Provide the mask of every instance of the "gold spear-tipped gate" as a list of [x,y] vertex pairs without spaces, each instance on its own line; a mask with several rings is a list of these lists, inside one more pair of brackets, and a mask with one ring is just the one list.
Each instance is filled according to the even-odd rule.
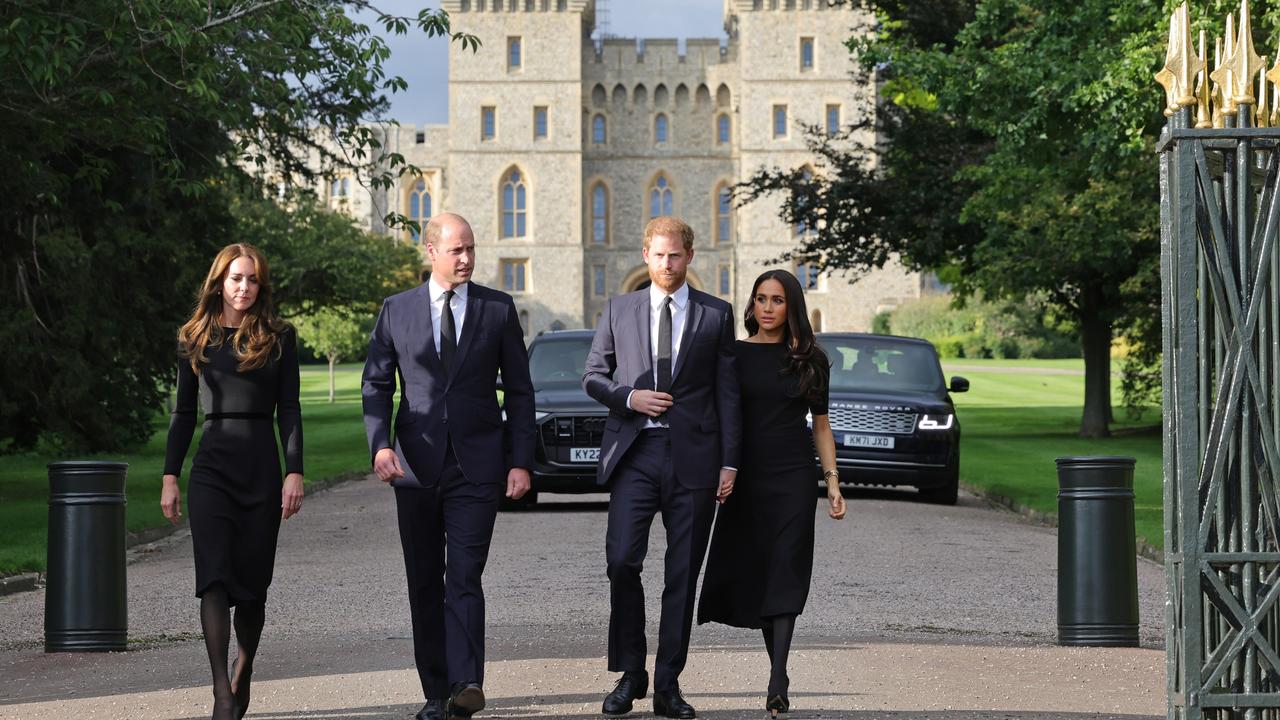
[[1238,18],[1227,17],[1224,37],[1215,40],[1212,69],[1203,30],[1194,43],[1190,11],[1185,2],[1171,16],[1166,59],[1155,78],[1165,89],[1167,125],[1160,141],[1162,311],[1164,360],[1166,624],[1169,718],[1280,718],[1280,450],[1280,303],[1275,278],[1280,275],[1280,258],[1275,251],[1280,218],[1277,178],[1280,168],[1279,94],[1280,63],[1269,70],[1255,49],[1247,0],[1243,1]]

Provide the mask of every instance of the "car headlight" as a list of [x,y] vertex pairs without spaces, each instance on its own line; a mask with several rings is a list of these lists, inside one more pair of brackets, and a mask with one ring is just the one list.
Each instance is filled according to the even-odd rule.
[[944,415],[922,415],[918,425],[919,430],[948,430],[953,426],[954,414],[946,414]]
[[535,411],[535,421],[541,420],[546,417],[550,415],[550,412],[540,411]]

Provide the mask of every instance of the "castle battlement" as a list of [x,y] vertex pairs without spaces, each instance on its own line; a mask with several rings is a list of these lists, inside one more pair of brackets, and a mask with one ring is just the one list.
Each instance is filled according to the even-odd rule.
[[715,38],[695,38],[686,40],[683,55],[680,51],[679,41],[671,38],[608,38],[601,43],[598,50],[593,46],[584,47],[584,71],[591,72],[589,65],[603,65],[614,71],[628,73],[633,72],[650,72],[654,69],[685,65],[697,68],[734,63],[738,55],[732,45],[722,48],[720,40]]

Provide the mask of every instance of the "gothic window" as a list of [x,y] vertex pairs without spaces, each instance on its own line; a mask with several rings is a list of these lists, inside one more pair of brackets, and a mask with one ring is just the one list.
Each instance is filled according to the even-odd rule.
[[529,313],[526,309],[519,311],[519,320],[523,333],[527,337],[529,334]]
[[602,264],[593,264],[592,281],[592,295],[596,297],[604,297],[606,294],[606,266]]
[[505,259],[501,261],[502,284],[503,290],[510,293],[521,293],[526,292],[528,285],[528,259]]
[[484,106],[481,110],[481,141],[493,140],[496,136],[496,108],[492,106]]
[[668,116],[662,112],[656,115],[654,123],[654,139],[656,143],[665,143],[668,139]]
[[526,237],[527,221],[527,190],[522,172],[518,169],[513,168],[504,175],[501,191],[501,232],[500,237],[504,239],[521,238]]
[[650,217],[655,217],[674,214],[673,209],[673,193],[669,182],[664,174],[659,174],[651,186],[649,194]]
[[410,237],[414,243],[420,242],[427,220],[432,216],[432,197],[428,190],[424,179],[419,178],[410,190],[408,201],[408,217],[419,224],[419,230],[410,230]]
[[592,123],[592,142],[595,144],[605,144],[607,137],[607,124],[606,119],[601,113],[594,116]]
[[800,67],[802,71],[810,71],[814,69],[814,38],[810,37],[802,37],[800,40]]
[[811,324],[813,332],[823,332],[823,318],[821,310],[814,309],[811,314]]
[[716,189],[715,208],[715,244],[720,245],[728,244],[731,239],[732,207],[732,198],[731,191],[726,185],[722,184]]
[[729,115],[721,113],[717,118],[717,144],[725,144],[731,141],[731,128]]
[[508,70],[519,70],[522,66],[522,44],[521,37],[517,36],[507,38],[508,52]]
[[726,264],[720,264],[718,272],[719,295],[723,297],[729,297],[731,289],[731,277],[730,266]]
[[592,238],[592,243],[598,245],[605,245],[608,241],[608,195],[606,187],[602,181],[594,185],[591,196]]
[[787,106],[784,104],[775,104],[773,107],[773,138],[785,138],[787,134]]

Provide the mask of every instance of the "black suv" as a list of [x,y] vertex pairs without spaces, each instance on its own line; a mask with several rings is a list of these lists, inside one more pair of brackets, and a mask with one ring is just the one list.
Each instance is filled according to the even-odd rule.
[[592,330],[546,331],[537,335],[529,346],[530,371],[535,394],[535,415],[537,430],[535,464],[531,470],[532,488],[521,502],[526,505],[536,504],[538,492],[573,493],[605,492],[604,488],[596,484],[596,473],[607,413],[607,409],[586,394],[582,387],[582,377],[594,334]]
[[831,360],[829,417],[837,448],[837,463],[842,483],[885,485],[910,485],[919,488],[923,500],[941,504],[954,504],[957,500],[960,447],[960,427],[949,392],[967,392],[970,383],[962,377],[954,377],[946,385],[935,348],[926,340],[894,336],[856,333],[818,333],[817,338]]

